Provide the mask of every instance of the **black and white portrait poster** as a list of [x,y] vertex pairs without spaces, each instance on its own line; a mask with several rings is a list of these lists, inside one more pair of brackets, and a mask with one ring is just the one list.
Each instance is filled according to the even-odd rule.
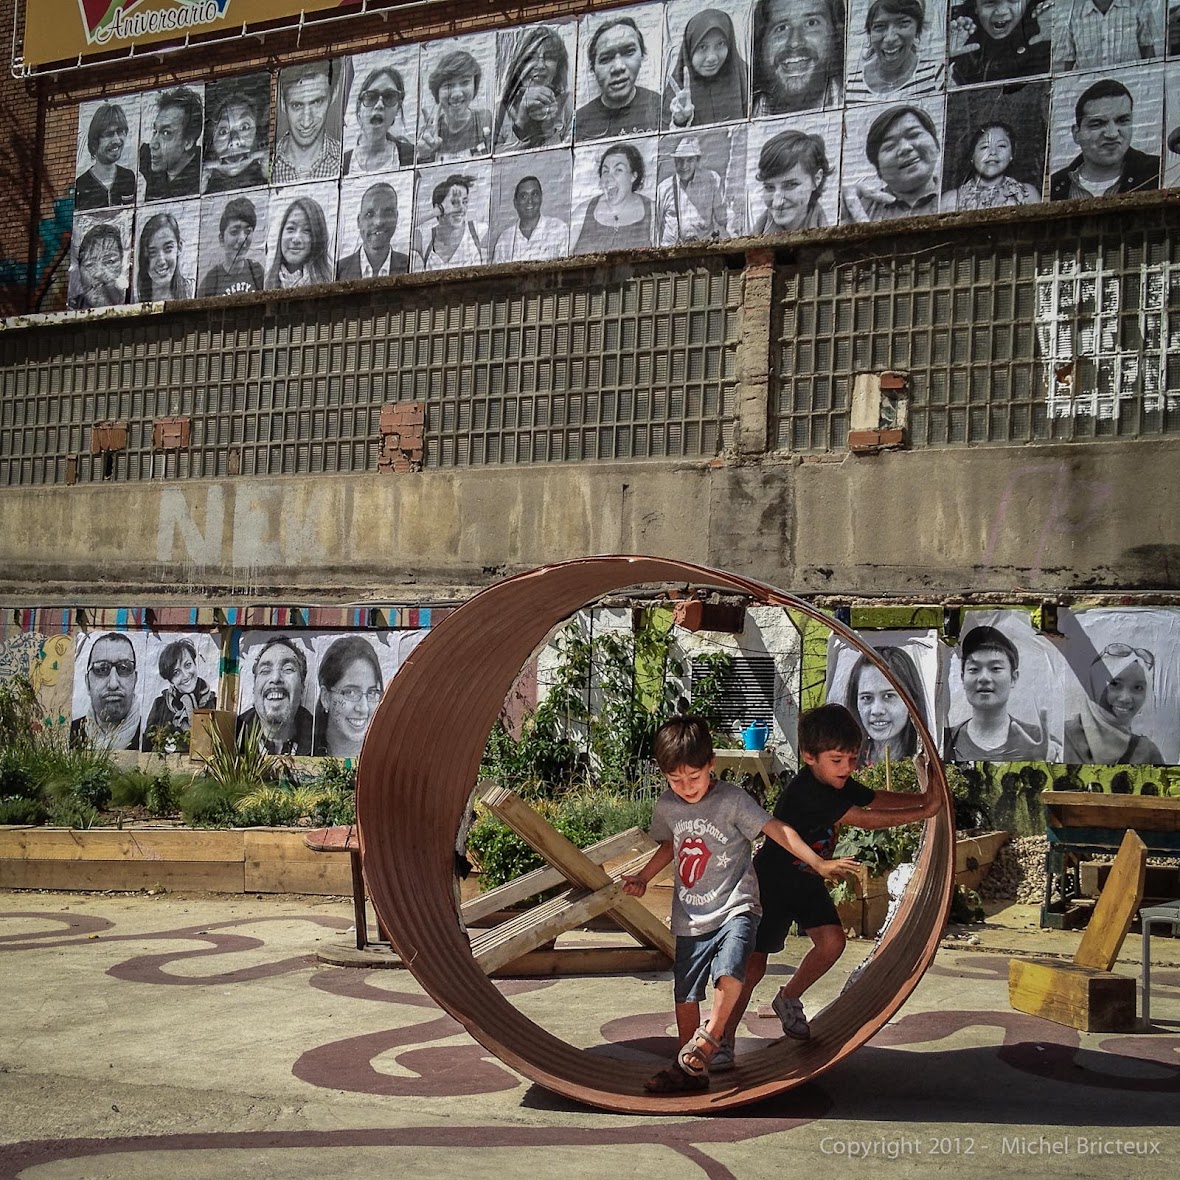
[[949,667],[949,715],[944,740],[944,760],[955,762],[1060,761],[1064,720],[1061,658],[1051,641],[1035,632],[1027,613],[1017,610],[974,610],[965,612],[961,633]]
[[76,637],[71,734],[72,741],[110,750],[139,750],[143,738],[142,705],[144,690],[144,635],[140,632],[79,632]]
[[412,271],[451,269],[484,265],[488,262],[492,166],[489,160],[473,160],[419,170],[415,193],[415,213],[410,261]]
[[204,83],[191,82],[164,89],[149,92],[142,96],[138,158],[140,198],[143,202],[171,201],[199,196],[202,177],[204,121]]
[[290,186],[271,191],[268,215],[266,288],[277,290],[296,288],[335,281],[336,228],[338,223],[339,187],[335,181]]
[[240,642],[237,731],[239,736],[257,725],[261,745],[271,753],[312,755],[316,676],[316,658],[311,636],[291,632],[253,631],[244,633]]
[[845,102],[849,105],[868,102],[901,101],[938,95],[946,89],[946,4],[929,0],[851,0],[848,27],[848,48]]
[[1050,153],[1050,200],[1081,199],[1159,188],[1161,167],[1160,148],[1162,142],[1164,66],[1148,66],[1131,71],[1121,69],[1110,74],[1065,75],[1053,81]]
[[407,273],[409,268],[415,173],[411,170],[380,175],[347,177],[341,184],[335,278],[340,282]]
[[134,209],[126,208],[75,214],[71,239],[67,303],[69,310],[82,311],[127,303],[133,248]]
[[493,114],[494,147],[497,154],[570,145],[573,133],[575,82],[577,59],[577,22],[571,19],[502,30],[497,35],[497,100]]
[[[191,734],[193,710],[213,709],[216,705],[220,661],[217,640],[211,633],[148,633],[144,641],[142,669],[145,716],[142,749],[167,752],[187,745],[187,735]],[[186,735],[179,746],[173,739],[177,735]]]
[[1054,21],[1061,8],[1069,4],[1070,0],[973,0],[952,0],[948,24],[947,55],[950,67],[950,86],[964,86],[1049,75],[1052,63],[1052,42]]
[[1170,59],[1180,57],[1180,0],[1168,0],[1167,11],[1167,27],[1166,32],[1167,54]]
[[1054,24],[1053,51],[1054,72],[1102,70],[1162,58],[1165,50],[1165,0],[1133,0],[1129,3],[1108,5],[1104,11],[1092,0],[1054,0],[1053,15]]
[[501,263],[555,259],[568,256],[570,232],[569,218],[572,205],[572,155],[568,149],[558,148],[503,156],[494,163],[490,262]]
[[203,194],[213,194],[265,186],[268,182],[271,147],[271,79],[268,73],[257,73],[206,84],[205,92],[205,123],[203,141]]
[[[858,719],[865,737],[860,760],[861,766],[883,761],[888,750],[890,761],[913,757],[918,750],[918,736],[906,704],[884,675],[861,654],[833,634],[829,639],[827,666],[826,702],[844,705]],[[864,637],[912,699],[921,719],[937,742],[940,730],[939,689],[942,679],[943,647],[935,630],[873,632]]]
[[1180,62],[1170,62],[1166,68],[1165,78],[1166,108],[1165,131],[1165,145],[1163,171],[1163,185],[1168,188],[1180,188]]
[[74,196],[74,211],[133,207],[137,197],[137,152],[140,130],[140,96],[134,94],[81,103],[79,110]]
[[341,59],[324,59],[291,65],[279,71],[276,92],[275,148],[270,180],[273,188],[303,182],[339,178],[342,163],[343,111],[345,61]]
[[580,19],[575,128],[575,138],[579,143],[658,131],[661,125],[662,88],[664,72],[664,4],[647,3],[585,15]]
[[842,120],[839,112],[817,112],[807,115],[757,121],[748,133],[745,215],[746,233],[755,235],[774,234],[837,224],[839,213],[839,189],[842,142]]
[[863,105],[846,110],[841,182],[842,186],[841,220],[845,222],[877,222],[938,213],[941,189],[945,109],[942,97],[899,103]]
[[316,656],[316,700],[313,746],[314,755],[348,759],[358,758],[364,737],[382,696],[404,660],[425,635],[425,631],[403,631],[392,630],[344,634],[336,633],[315,635],[311,640]]
[[1063,762],[1070,763],[1113,765],[1131,764],[1174,765],[1180,761],[1180,734],[1175,723],[1180,707],[1180,610],[1165,608],[1121,607],[1059,612],[1058,626],[1065,638],[1064,651],[1069,670],[1064,679],[1065,717]]
[[493,105],[496,93],[496,34],[492,30],[427,43],[421,47],[418,131],[416,143],[416,158],[419,164],[437,164],[466,161],[489,156],[492,150]]
[[589,254],[617,250],[644,248],[655,244],[655,189],[657,170],[657,136],[645,136],[612,142],[583,144],[575,148],[573,175],[573,208],[571,222],[572,254]]
[[753,0],[751,23],[752,107],[755,117],[790,114],[820,109],[837,109],[844,103],[846,0]]
[[269,190],[263,188],[204,197],[201,202],[198,297],[211,297],[264,290],[265,285],[267,222]]
[[746,127],[715,126],[662,136],[659,141],[655,211],[657,245],[670,246],[694,242],[721,240],[741,233],[745,220]]
[[750,83],[748,56],[750,37],[750,5],[748,0],[720,0],[704,5],[697,0],[672,0],[666,6],[666,44],[662,99],[662,128],[674,131],[703,128],[722,123],[745,120],[749,115]]
[[351,78],[344,104],[344,140],[343,175],[348,176],[381,173],[412,167],[418,126],[419,74],[419,47],[415,45],[393,45],[380,50],[351,57]]
[[1043,200],[1049,114],[1049,82],[1041,81],[955,91],[948,95],[941,211],[950,212],[1032,204]]
[[201,202],[194,199],[154,206],[141,210],[136,220],[136,240],[134,264],[132,275],[132,301],[143,303],[194,298],[199,258]]

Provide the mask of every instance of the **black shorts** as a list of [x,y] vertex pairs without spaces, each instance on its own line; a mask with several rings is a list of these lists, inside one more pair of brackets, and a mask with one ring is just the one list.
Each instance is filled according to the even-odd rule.
[[818,876],[793,870],[779,870],[761,865],[755,860],[758,875],[762,912],[754,947],[755,952],[773,954],[783,950],[787,931],[794,922],[802,932],[828,925],[841,926],[839,916],[823,879]]

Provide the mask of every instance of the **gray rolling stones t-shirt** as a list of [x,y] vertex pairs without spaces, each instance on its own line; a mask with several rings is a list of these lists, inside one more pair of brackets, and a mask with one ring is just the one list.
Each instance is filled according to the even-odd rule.
[[752,843],[771,816],[736,784],[717,781],[697,804],[684,803],[669,787],[656,801],[649,835],[658,842],[672,841],[675,884],[671,928],[676,936],[697,936],[715,931],[730,918],[743,913],[761,914],[756,876],[752,868]]

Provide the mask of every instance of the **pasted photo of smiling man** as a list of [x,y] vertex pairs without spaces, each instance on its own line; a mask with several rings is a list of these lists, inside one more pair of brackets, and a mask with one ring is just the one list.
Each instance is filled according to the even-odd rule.
[[384,179],[362,178],[346,180],[341,187],[336,281],[348,281],[406,273],[409,268],[410,221],[412,213],[413,173],[388,174]]
[[82,103],[79,112],[79,129],[74,204],[75,210],[134,206],[137,195],[137,182],[134,170],[135,146],[139,131],[139,95],[131,95],[108,101]]
[[[1047,653],[1040,650],[1027,618],[1019,612],[986,612],[995,622],[977,624],[964,632],[959,644],[958,677],[952,676],[950,722],[944,735],[944,759],[955,762],[1053,760],[1060,756],[1061,697],[1059,675]],[[1010,632],[1019,629],[1028,634],[1019,646]]]
[[752,19],[753,91],[753,113],[757,116],[789,113],[841,106],[843,99],[845,11],[844,0],[755,0]]
[[309,681],[308,649],[303,641],[287,634],[248,637],[242,643],[243,674],[240,697],[252,703],[237,719],[237,733],[239,740],[256,728],[260,747],[272,754],[311,755],[313,743],[313,717],[304,700]]
[[334,59],[299,64],[281,70],[278,79],[278,95],[277,141],[271,176],[272,185],[282,185],[301,181],[334,179],[340,175],[342,154],[341,127],[340,62]]

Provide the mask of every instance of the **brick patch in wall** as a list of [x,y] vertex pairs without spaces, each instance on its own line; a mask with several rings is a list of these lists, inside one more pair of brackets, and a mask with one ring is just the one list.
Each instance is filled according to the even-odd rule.
[[424,403],[419,401],[386,403],[381,410],[379,424],[381,439],[378,455],[378,471],[400,473],[421,471],[423,455]]

